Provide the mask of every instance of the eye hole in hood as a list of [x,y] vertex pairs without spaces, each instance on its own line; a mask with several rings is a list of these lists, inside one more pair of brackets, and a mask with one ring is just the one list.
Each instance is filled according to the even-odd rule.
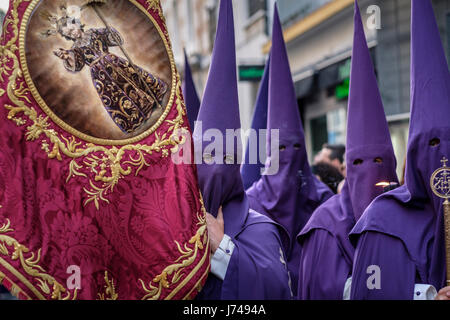
[[383,158],[379,157],[377,157],[374,159],[374,163],[381,164],[383,163]]
[[228,164],[228,165],[236,163],[235,162],[235,156],[231,154],[225,154],[223,160],[224,160],[224,164]]
[[439,146],[440,142],[440,139],[438,138],[434,138],[430,140],[429,145],[433,147],[435,147]]

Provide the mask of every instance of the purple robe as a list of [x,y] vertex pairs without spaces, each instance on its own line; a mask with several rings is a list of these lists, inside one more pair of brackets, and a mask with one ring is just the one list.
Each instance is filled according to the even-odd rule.
[[334,196],[316,210],[312,217],[299,236],[299,240],[302,248],[299,268],[298,299],[303,300],[341,300],[343,297],[345,282],[351,274],[354,250],[348,238],[348,234],[354,225],[355,219],[351,207],[351,201],[347,181],[343,188],[342,193]]
[[358,6],[355,0],[354,35],[350,84],[350,93],[348,109],[346,158],[347,164],[347,178],[341,193],[333,197],[317,209],[299,236],[299,240],[302,246],[299,274],[299,282],[298,299],[314,299],[341,300],[343,296],[345,283],[351,275],[355,249],[349,239],[348,234],[365,209],[375,197],[381,194],[382,188],[375,185],[381,181],[392,182],[398,182],[395,170],[396,162],[389,131],[371,57],[368,49]]
[[[445,286],[445,248],[442,206],[443,200],[433,195],[430,186],[430,178],[433,172],[441,166],[441,159],[450,157],[450,124],[448,117],[450,110],[450,76],[438,29],[431,4],[429,0],[412,0],[411,40],[411,117],[406,170],[406,184],[399,188],[377,198],[367,209],[352,231],[351,238],[357,244],[353,272],[353,280],[351,294],[351,299],[413,299],[414,283],[431,284],[438,290]],[[379,266],[381,271],[381,289],[368,290],[366,283],[368,277],[367,268],[372,265]]]
[[286,271],[280,273],[280,267],[285,268],[279,259],[282,259],[280,251],[282,250],[277,226],[268,218],[251,210],[244,227],[232,240],[236,247],[233,252],[224,281],[222,281],[211,273],[204,287],[197,297],[200,300],[289,300],[292,298],[290,290],[288,286],[288,276]]
[[272,46],[270,57],[268,96],[268,117],[267,126],[268,130],[279,129],[279,144],[284,147],[276,154],[271,154],[271,135],[268,131],[266,148],[268,157],[266,161],[266,168],[270,168],[273,161],[278,155],[279,163],[279,171],[274,175],[263,174],[259,181],[247,190],[251,208],[267,216],[282,226],[280,233],[286,255],[287,264],[291,279],[293,291],[295,295],[297,290],[300,247],[295,238],[309,219],[314,210],[333,195],[332,191],[313,175],[308,162],[305,144],[304,134],[291,73],[277,6],[275,4],[272,40]]
[[[235,247],[223,282],[211,274],[197,299],[290,299],[291,295],[287,270],[282,258],[282,244],[278,234],[275,222],[260,214],[250,211],[247,197],[244,188],[237,159],[238,149],[241,145],[240,135],[234,137],[234,150],[228,150],[224,144],[223,149],[235,160],[231,164],[229,160],[226,164],[215,163],[211,164],[202,163],[197,166],[199,183],[203,196],[206,210],[213,215],[217,216],[219,208],[223,208],[225,234],[231,237]],[[227,129],[240,129],[240,124],[236,68],[233,10],[231,0],[221,0],[216,38],[209,75],[199,113],[198,120],[202,122],[202,128],[220,130],[225,136]],[[201,139],[198,124],[194,132],[194,142],[202,145],[200,158],[204,159],[204,151],[207,144]],[[209,155],[214,157],[216,153]]]

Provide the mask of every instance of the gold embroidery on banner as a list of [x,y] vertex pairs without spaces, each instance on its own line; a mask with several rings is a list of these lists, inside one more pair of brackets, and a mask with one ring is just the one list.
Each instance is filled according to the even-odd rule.
[[[122,177],[131,175],[133,166],[136,170],[135,175],[138,175],[141,169],[145,166],[149,166],[145,159],[145,155],[150,155],[154,153],[161,153],[162,157],[167,157],[169,153],[166,147],[170,147],[171,152],[176,153],[179,149],[179,145],[186,143],[186,138],[179,133],[182,132],[186,133],[186,129],[181,127],[184,121],[183,116],[185,113],[181,98],[181,86],[178,82],[177,89],[177,106],[178,116],[173,120],[166,120],[170,125],[168,132],[164,133],[161,137],[155,131],[155,142],[151,145],[127,145],[119,149],[115,146],[110,149],[97,146],[93,146],[82,154],[87,156],[83,162],[84,166],[79,164],[76,160],[72,160],[70,164],[70,171],[67,182],[74,176],[88,177],[84,173],[79,171],[81,168],[88,169],[95,175],[94,181],[101,184],[100,187],[91,180],[89,182],[90,188],[83,188],[88,196],[85,205],[93,201],[97,209],[99,209],[99,200],[110,203],[105,197],[106,193],[112,192]],[[123,160],[126,151],[135,151],[136,155],[134,158],[129,156],[124,162]],[[101,158],[92,153],[98,151],[102,151],[105,155]]]
[[7,256],[13,261],[18,260],[22,268],[27,274],[35,279],[37,283],[37,288],[33,285],[8,263],[4,260],[0,258],[0,264],[13,273],[40,299],[45,299],[43,294],[50,295],[52,299],[65,300],[76,299],[77,295],[77,288],[74,292],[73,295],[53,277],[45,273],[46,271],[39,265],[41,250],[38,250],[37,254],[33,253],[29,249],[7,234],[14,231],[10,226],[10,221],[8,218],[5,223],[0,227],[0,254]]
[[[0,51],[1,55],[0,60],[0,81],[3,82],[4,80],[3,76],[8,74],[8,73],[13,69],[7,66],[8,57],[5,55],[4,54],[4,50],[0,45]],[[3,95],[5,91],[2,88],[1,91],[1,95]]]
[[0,265],[2,266],[8,271],[12,274],[27,288],[34,294],[37,299],[42,300],[46,300],[46,299],[43,295],[33,284],[11,265],[6,261],[2,258],[0,256]]
[[[180,144],[184,144],[186,140],[179,132],[188,130],[183,126],[184,122],[185,109],[181,97],[181,84],[179,75],[175,71],[175,65],[168,38],[163,33],[152,16],[134,0],[129,0],[147,14],[153,22],[165,44],[169,55],[173,75],[172,92],[168,105],[162,116],[152,128],[140,135],[132,139],[119,141],[96,139],[77,132],[60,120],[52,120],[67,131],[88,141],[105,145],[112,145],[110,148],[100,145],[79,141],[73,136],[67,138],[51,129],[48,116],[38,115],[27,95],[31,92],[47,115],[52,113],[48,107],[39,95],[31,80],[31,76],[28,72],[24,46],[27,21],[30,17],[32,10],[39,0],[14,0],[11,16],[6,17],[4,27],[4,34],[12,33],[11,39],[0,50],[0,78],[11,72],[7,89],[7,93],[13,105],[5,104],[5,108],[9,110],[8,119],[14,121],[19,127],[31,122],[26,128],[25,136],[28,141],[35,141],[41,139],[41,148],[47,153],[49,158],[62,161],[64,156],[71,158],[67,182],[75,176],[86,179],[86,185],[83,189],[87,196],[84,206],[92,202],[99,211],[101,201],[108,203],[107,194],[113,191],[120,179],[133,173],[137,175],[142,168],[149,165],[145,157],[159,152],[163,158],[169,156],[169,151],[177,152]],[[19,21],[17,9],[21,3],[32,1],[25,13],[19,34],[18,27]],[[152,145],[130,145],[145,138],[154,131],[156,139]],[[165,119],[173,105],[174,97],[176,97],[176,109],[178,113],[174,120]],[[164,121],[170,125],[168,131],[159,134],[155,131]],[[19,50],[20,55],[21,69],[16,54]],[[130,156],[126,151],[134,151],[136,156]],[[7,66],[8,61],[14,62],[12,67]],[[25,87],[25,82],[30,85],[31,90]],[[19,36],[19,48],[15,44]],[[88,177],[89,172],[93,177]],[[155,1],[152,6],[156,5]]]
[[[186,142],[184,135],[187,131],[184,125],[185,106],[181,98],[181,85],[180,78],[175,71],[175,65],[167,31],[162,32],[152,16],[134,0],[129,0],[143,11],[154,23],[168,49],[173,75],[172,94],[164,113],[153,127],[135,138],[120,141],[96,139],[76,132],[61,121],[53,121],[68,132],[91,143],[81,141],[72,136],[67,138],[50,128],[49,117],[38,115],[29,98],[30,92],[34,97],[39,96],[35,87],[28,89],[24,83],[32,81],[27,69],[24,47],[26,27],[33,8],[40,0],[14,0],[9,15],[5,17],[3,36],[10,33],[11,37],[5,45],[0,47],[0,79],[7,75],[9,81],[6,92],[11,103],[3,105],[8,111],[8,118],[18,126],[27,125],[25,136],[28,141],[39,141],[42,149],[47,153],[49,158],[62,161],[64,156],[70,158],[68,181],[75,176],[83,178],[87,181],[84,190],[89,197],[84,204],[94,203],[98,210],[100,201],[108,203],[107,194],[112,191],[120,179],[133,173],[137,175],[144,166],[150,166],[144,156],[160,152],[162,157],[169,157],[169,151],[176,153],[180,145]],[[148,289],[140,278],[142,287],[147,293],[143,299],[158,299],[166,288],[171,290],[166,299],[171,299],[190,281],[205,263],[209,254],[209,243],[204,205],[201,199],[202,216],[198,215],[199,228],[196,233],[184,247],[175,242],[181,255],[174,264],[168,267],[150,283]],[[12,232],[9,220],[0,227],[0,254],[18,261],[24,272],[36,280],[38,286],[34,285],[9,263],[0,257],[0,265],[10,272],[39,299],[45,299],[45,294],[51,295],[51,299],[77,299],[77,290],[72,294],[46,272],[39,264],[41,249],[35,254],[6,233]],[[106,295],[110,298],[117,297],[113,281],[105,273]],[[20,34],[18,28],[19,21],[18,7],[23,3],[32,1],[24,13]],[[156,140],[152,145],[131,145],[147,137],[154,132]],[[188,275],[184,276],[183,271],[194,263],[200,250],[204,250],[203,257]],[[146,3],[162,16],[162,12],[159,2],[150,0]],[[175,96],[177,116],[172,120],[165,119],[172,108]],[[167,131],[159,134],[155,131],[164,121],[170,125]],[[209,271],[209,265],[207,271],[201,277],[196,286],[197,290]],[[135,156],[124,155],[128,151],[134,151]],[[192,291],[184,297],[190,298]],[[48,115],[42,103],[38,102]],[[93,174],[93,178],[88,177],[88,173]],[[16,45],[18,38],[20,45]]]
[[160,2],[160,0],[146,0],[147,4],[149,9],[157,12],[162,21],[165,23],[165,18],[163,14]]
[[98,293],[98,296],[99,300],[116,300],[118,299],[118,295],[116,292],[114,283],[114,279],[111,278],[111,280],[109,279],[107,270],[105,273],[104,279],[106,284],[105,285],[105,293]]
[[[28,22],[34,9],[41,0],[17,0],[18,2],[31,1],[24,14],[23,17],[18,38],[19,40],[19,47],[15,46],[14,52],[19,51],[20,57],[20,62],[23,69],[20,70],[22,80],[24,79],[29,88],[28,92],[32,94],[43,111],[60,127],[69,133],[91,143],[99,145],[111,146],[115,145],[118,146],[135,143],[140,141],[147,137],[158,129],[165,119],[172,108],[176,92],[177,83],[180,84],[179,76],[177,76],[175,62],[169,41],[167,32],[162,30],[152,15],[140,4],[135,0],[128,0],[146,15],[159,34],[164,44],[169,58],[172,77],[171,91],[169,101],[162,115],[152,127],[136,137],[122,140],[112,140],[97,138],[82,133],[67,124],[58,117],[47,105],[40,95],[31,78],[28,67],[25,50],[25,40]],[[15,35],[16,41],[17,39],[17,35]],[[17,33],[17,26],[15,31]],[[17,24],[19,23],[17,18]]]
[[[165,289],[169,289],[174,285],[178,283],[183,276],[183,271],[194,263],[197,258],[199,250],[204,250],[204,254],[201,260],[191,272],[178,286],[171,290],[169,294],[165,299],[168,300],[172,299],[191,279],[198,271],[204,263],[209,252],[209,242],[208,233],[206,227],[206,212],[204,208],[204,204],[202,199],[200,199],[201,205],[201,215],[197,214],[199,228],[194,236],[189,240],[189,244],[194,246],[189,248],[188,244],[184,244],[184,249],[176,240],[175,242],[181,256],[176,260],[174,264],[167,267],[146,286],[143,280],[139,279],[143,290],[147,293],[141,300],[158,300]],[[197,287],[207,274],[206,272],[201,278],[199,282],[195,287]],[[190,293],[185,296],[189,297]]]
[[25,292],[15,283],[8,277],[4,274],[5,273],[0,272],[0,284],[4,283],[4,281],[5,279],[9,281],[13,286],[13,290],[10,293],[18,299],[21,299],[20,294],[22,294],[27,300],[31,300],[31,299],[27,293]]
[[191,290],[183,299],[184,300],[192,300],[191,294],[196,290],[199,292],[202,290],[202,283],[203,279],[207,278],[208,275],[210,271],[210,266],[208,266],[204,273],[200,278],[196,284]]

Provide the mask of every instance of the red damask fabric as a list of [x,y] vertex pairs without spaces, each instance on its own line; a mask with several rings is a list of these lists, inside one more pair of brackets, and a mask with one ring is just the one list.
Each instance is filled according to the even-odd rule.
[[[126,144],[106,145],[86,140],[67,130],[44,110],[29,86],[21,57],[21,41],[24,19],[29,6],[36,5],[35,0],[10,0],[10,8],[5,19],[0,52],[0,283],[21,299],[177,299],[194,298],[206,280],[210,262],[205,216],[194,165],[173,163],[171,156],[185,142],[176,138],[176,129],[189,130],[178,75],[174,79],[172,87],[173,96],[166,115],[162,115],[155,131],[143,138]],[[150,14],[169,41],[159,2],[139,0],[130,2]],[[73,1],[78,5],[83,1]]]

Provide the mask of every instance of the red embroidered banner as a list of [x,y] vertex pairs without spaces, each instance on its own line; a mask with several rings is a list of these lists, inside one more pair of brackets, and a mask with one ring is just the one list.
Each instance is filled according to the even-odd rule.
[[194,165],[174,164],[170,156],[186,143],[191,143],[190,139],[183,139],[178,132],[190,134],[180,84],[159,0],[123,0],[105,1],[13,0],[5,18],[0,51],[0,282],[14,294],[24,299],[182,299],[195,297],[207,277],[210,260],[204,209],[199,190]]

